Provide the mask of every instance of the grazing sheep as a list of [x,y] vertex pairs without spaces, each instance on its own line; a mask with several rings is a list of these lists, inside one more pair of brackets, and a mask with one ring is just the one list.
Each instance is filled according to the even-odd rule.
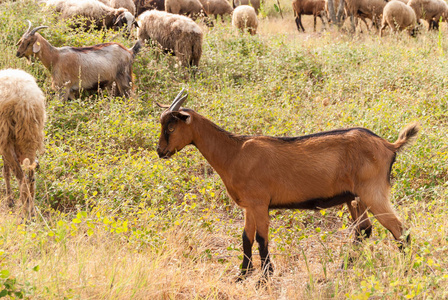
[[25,57],[29,59],[33,55],[40,59],[46,68],[51,72],[52,78],[52,88],[58,92],[60,97],[65,101],[69,98],[74,99],[74,93],[78,93],[80,89],[97,91],[100,88],[111,88],[115,82],[117,95],[130,96],[132,91],[132,63],[141,46],[140,40],[129,50],[122,45],[117,43],[107,43],[86,47],[62,47],[58,48],[53,46],[36,31],[47,27],[45,26],[40,26],[31,30],[31,21],[27,31],[18,42],[19,47],[16,55],[20,58]]
[[165,11],[169,13],[182,15],[186,15],[195,20],[199,17],[205,17],[205,22],[208,27],[213,27],[213,22],[209,19],[207,14],[200,1],[198,0],[165,0]]
[[352,30],[355,31],[356,26],[358,17],[362,19],[366,25],[368,30],[370,30],[366,23],[365,18],[371,19],[374,26],[378,26],[380,18],[382,15],[384,7],[387,4],[388,0],[346,0],[346,5],[347,13],[350,17],[351,22],[352,26]]
[[124,8],[128,10],[131,14],[135,15],[136,13],[136,7],[133,1],[131,0],[97,0],[113,8],[117,8],[116,9],[120,8]]
[[243,5],[247,5],[252,6],[255,10],[257,16],[260,9],[260,0],[232,0],[232,5],[234,9],[239,6]]
[[268,249],[269,227],[269,209],[321,209],[343,204],[347,204],[355,224],[355,241],[361,240],[364,236],[369,237],[372,232],[372,225],[366,211],[373,213],[377,220],[391,232],[402,248],[410,240],[410,236],[396,214],[390,202],[390,175],[392,166],[398,153],[415,138],[420,126],[416,123],[409,124],[400,132],[396,141],[391,143],[365,128],[352,128],[335,130],[296,137],[279,137],[238,135],[226,131],[193,110],[181,107],[187,96],[183,96],[183,89],[169,107],[164,105],[158,105],[167,109],[160,116],[161,129],[157,151],[160,158],[168,159],[188,145],[195,145],[221,178],[231,199],[244,210],[245,222],[242,238],[244,253],[240,279],[253,269],[252,258],[252,248],[254,241],[258,243],[262,269],[265,276],[272,274],[273,270]]
[[301,15],[314,15],[314,31],[316,31],[316,20],[318,16],[321,18],[323,26],[325,26],[325,22],[324,19],[326,15],[325,6],[325,0],[293,0],[292,5],[294,13],[295,19],[296,24],[299,32],[301,31],[306,32],[301,21]]
[[445,1],[441,0],[409,0],[408,4],[415,12],[418,23],[421,18],[428,22],[428,30],[437,29],[440,18],[444,21],[448,20],[447,19],[448,13],[448,6]]
[[182,66],[198,66],[202,53],[202,46],[203,34],[202,30],[198,24],[188,17],[155,10],[145,12],[139,16],[138,21],[139,27],[137,33],[139,40],[143,41],[156,41],[166,52],[170,52],[178,58]]
[[[10,207],[14,207],[14,201],[10,183],[11,170],[17,179],[20,192],[20,198],[21,206],[27,217],[32,217],[35,213],[34,199],[35,189],[35,179],[34,172],[37,166],[36,152],[43,152],[44,148],[44,124],[46,119],[45,106],[45,96],[37,84],[33,76],[21,70],[11,69],[0,70],[0,154],[3,159],[3,176],[5,181],[7,201]],[[22,169],[21,164],[25,167]]]
[[247,29],[248,31],[251,35],[255,35],[257,30],[258,24],[257,14],[256,13],[254,8],[250,6],[246,5],[240,5],[234,9],[232,20],[232,25],[237,28],[243,31]]
[[165,11],[165,0],[134,0],[135,6],[136,6],[137,14],[138,15],[142,14],[144,11],[156,9],[156,10]]
[[383,13],[382,26],[380,30],[380,37],[384,29],[389,26],[393,32],[400,31],[408,29],[411,35],[414,35],[414,29],[416,25],[416,16],[414,10],[409,6],[400,1],[395,0],[388,3],[384,8]]
[[123,8],[115,9],[97,0],[51,0],[47,2],[47,6],[53,7],[56,11],[61,13],[61,19],[70,19],[76,17],[84,17],[88,19],[87,26],[90,26],[92,22],[97,28],[114,28],[126,26],[129,33],[135,23],[135,19],[132,13],[130,13],[127,9]]
[[208,15],[214,15],[216,20],[219,14],[220,15],[222,20],[223,20],[223,16],[226,14],[232,14],[233,10],[232,6],[231,6],[227,0],[200,0],[201,3],[205,11]]
[[[340,0],[331,0],[333,3],[333,7],[335,15],[338,19],[337,13],[338,15],[338,11],[340,15],[339,17],[341,22],[342,24],[345,19],[346,19],[347,14],[344,3],[342,5],[341,11],[340,13],[339,11],[341,2]],[[333,21],[331,19],[328,3],[329,0],[325,0],[325,13],[328,20],[329,22]]]

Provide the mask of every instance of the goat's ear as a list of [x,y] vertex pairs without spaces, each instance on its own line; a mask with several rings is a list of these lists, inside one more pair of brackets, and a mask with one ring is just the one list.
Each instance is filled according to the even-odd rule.
[[164,109],[171,107],[169,105],[161,104],[157,102],[155,102],[157,106],[161,108],[166,108]]
[[191,123],[192,119],[192,117],[189,113],[181,111],[177,112],[177,117],[186,123],[187,125]]
[[33,45],[33,53],[38,53],[40,51],[41,47],[41,45],[39,41],[36,41]]

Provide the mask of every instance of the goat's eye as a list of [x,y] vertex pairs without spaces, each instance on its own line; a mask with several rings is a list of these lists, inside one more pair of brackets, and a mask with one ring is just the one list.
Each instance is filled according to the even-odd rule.
[[173,127],[175,126],[169,125],[167,129],[168,129],[168,132],[173,132],[175,128]]

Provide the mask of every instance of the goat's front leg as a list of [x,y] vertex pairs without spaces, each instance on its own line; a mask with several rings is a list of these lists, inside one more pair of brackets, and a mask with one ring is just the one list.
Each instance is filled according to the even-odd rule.
[[261,266],[264,277],[267,278],[273,274],[273,267],[270,258],[268,247],[269,222],[269,213],[268,208],[261,207],[257,209],[255,214],[256,218],[256,240],[259,247],[259,251],[261,259]]
[[240,281],[244,279],[246,275],[253,271],[252,256],[252,247],[254,242],[256,225],[253,213],[249,210],[245,208],[244,214],[245,212],[245,225],[244,230],[242,236],[243,245],[243,249],[244,255],[241,269],[241,273],[237,280]]

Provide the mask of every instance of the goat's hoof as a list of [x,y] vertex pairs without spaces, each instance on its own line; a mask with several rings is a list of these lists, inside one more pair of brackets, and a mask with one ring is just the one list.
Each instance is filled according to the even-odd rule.
[[244,270],[236,277],[235,282],[241,282],[247,278],[254,270],[253,268],[249,268],[251,269]]

